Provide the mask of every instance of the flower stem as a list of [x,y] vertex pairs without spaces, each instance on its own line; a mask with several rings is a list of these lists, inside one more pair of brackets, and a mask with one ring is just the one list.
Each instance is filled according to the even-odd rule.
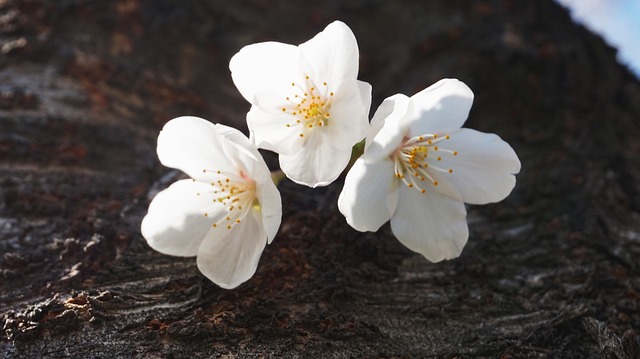
[[350,160],[345,170],[346,171],[347,171],[352,167],[355,162],[364,152],[365,144],[365,140],[362,140],[362,141],[354,145],[353,149],[352,147],[352,152]]
[[274,170],[276,171],[271,171],[271,177],[273,181],[276,186],[277,187],[282,180],[286,178],[286,176],[282,170]]

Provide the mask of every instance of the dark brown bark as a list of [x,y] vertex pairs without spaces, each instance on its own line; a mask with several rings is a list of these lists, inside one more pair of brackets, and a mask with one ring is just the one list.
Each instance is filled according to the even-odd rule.
[[[615,60],[615,51],[594,35],[571,22],[567,12],[551,1],[353,1],[348,3],[312,1],[85,1],[0,0],[0,306],[3,358],[308,357],[499,358],[639,358],[640,322],[640,83]],[[197,115],[246,130],[244,116],[249,107],[234,88],[227,68],[230,57],[247,43],[270,40],[300,44],[336,18],[347,22],[355,33],[361,49],[361,79],[374,84],[374,110],[383,98],[399,92],[410,95],[443,77],[459,77],[475,91],[476,99],[467,127],[498,134],[514,146],[524,165],[514,192],[503,203],[469,207],[470,240],[460,259],[432,264],[398,244],[387,225],[377,233],[359,233],[349,228],[335,206],[341,180],[324,189],[310,190],[285,181],[281,187],[285,210],[281,229],[274,243],[266,249],[255,277],[234,291],[219,289],[198,272],[194,260],[164,256],[148,248],[138,229],[151,196],[180,175],[158,164],[155,153],[156,133],[167,120],[179,115]]]

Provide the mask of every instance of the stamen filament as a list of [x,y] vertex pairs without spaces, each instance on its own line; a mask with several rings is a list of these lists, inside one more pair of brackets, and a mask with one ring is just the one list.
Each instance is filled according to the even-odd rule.
[[230,230],[233,225],[239,224],[246,216],[251,205],[255,198],[255,182],[247,177],[242,170],[237,173],[218,170],[204,169],[204,173],[210,172],[213,177],[210,183],[213,188],[210,192],[196,194],[209,195],[212,202],[212,207],[203,212],[204,217],[210,218],[212,221],[211,228],[226,227]]
[[[422,193],[426,193],[426,190],[421,183],[428,180],[434,188],[439,185],[438,181],[433,176],[434,171],[439,173],[452,174],[453,168],[444,168],[433,164],[433,162],[442,161],[444,155],[451,155],[456,156],[458,152],[446,148],[442,148],[436,144],[450,139],[450,135],[436,134],[425,134],[406,139],[402,146],[392,157],[394,161],[394,174],[399,179],[409,188],[414,188]],[[438,152],[436,157],[429,157],[429,151]]]
[[284,124],[288,128],[300,125],[298,135],[300,138],[304,138],[306,133],[316,127],[323,127],[329,124],[331,104],[329,98],[333,93],[327,94],[329,87],[328,82],[322,82],[322,86],[320,86],[306,74],[304,83],[292,82],[291,84],[295,91],[294,95],[285,97],[286,103],[280,107],[281,111],[293,117],[294,121]]

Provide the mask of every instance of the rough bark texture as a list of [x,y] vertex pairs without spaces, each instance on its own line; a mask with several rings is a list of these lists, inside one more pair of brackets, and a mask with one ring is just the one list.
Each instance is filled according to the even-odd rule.
[[[3,358],[301,357],[500,358],[638,358],[640,354],[640,126],[640,83],[615,60],[615,51],[583,28],[572,23],[567,12],[550,0],[422,1],[180,1],[0,0],[0,310]],[[279,236],[265,251],[255,278],[233,291],[219,289],[198,272],[194,260],[164,256],[148,248],[138,229],[150,198],[180,174],[159,165],[155,152],[156,133],[168,119],[188,113],[245,129],[244,117],[249,107],[232,84],[227,65],[231,56],[247,43],[270,40],[300,44],[337,18],[350,24],[362,50],[360,78],[374,85],[373,110],[386,97],[399,92],[411,94],[446,76],[464,80],[477,95],[467,127],[498,134],[514,146],[524,165],[515,190],[504,203],[469,207],[470,240],[460,258],[434,265],[398,244],[387,225],[376,234],[352,231],[336,209],[341,180],[324,189],[310,190],[286,181],[281,187],[285,210]]]

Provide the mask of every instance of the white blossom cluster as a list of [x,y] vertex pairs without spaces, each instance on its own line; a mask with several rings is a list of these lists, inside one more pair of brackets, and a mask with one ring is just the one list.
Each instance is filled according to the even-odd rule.
[[410,97],[398,93],[384,100],[369,123],[371,85],[358,80],[359,49],[354,35],[345,23],[336,21],[310,40],[297,46],[275,42],[265,42],[245,46],[230,61],[231,76],[240,93],[252,106],[246,117],[250,138],[235,129],[194,117],[179,117],[168,122],[159,134],[157,152],[162,165],[184,171],[190,178],[176,182],[153,199],[141,226],[142,235],[153,249],[173,256],[196,256],[199,270],[221,288],[234,288],[253,277],[264,248],[274,239],[281,222],[282,208],[280,195],[258,148],[277,152],[282,172],[293,182],[311,187],[325,186],[336,180],[349,164],[354,146],[364,140],[364,152],[348,171],[337,205],[347,221],[357,231],[376,231],[389,220],[394,234],[403,245],[434,262],[458,257],[469,237],[465,204],[484,204],[502,200],[513,190],[520,163],[513,149],[496,135],[463,128],[473,102],[473,93],[464,83],[454,79],[444,79]]

